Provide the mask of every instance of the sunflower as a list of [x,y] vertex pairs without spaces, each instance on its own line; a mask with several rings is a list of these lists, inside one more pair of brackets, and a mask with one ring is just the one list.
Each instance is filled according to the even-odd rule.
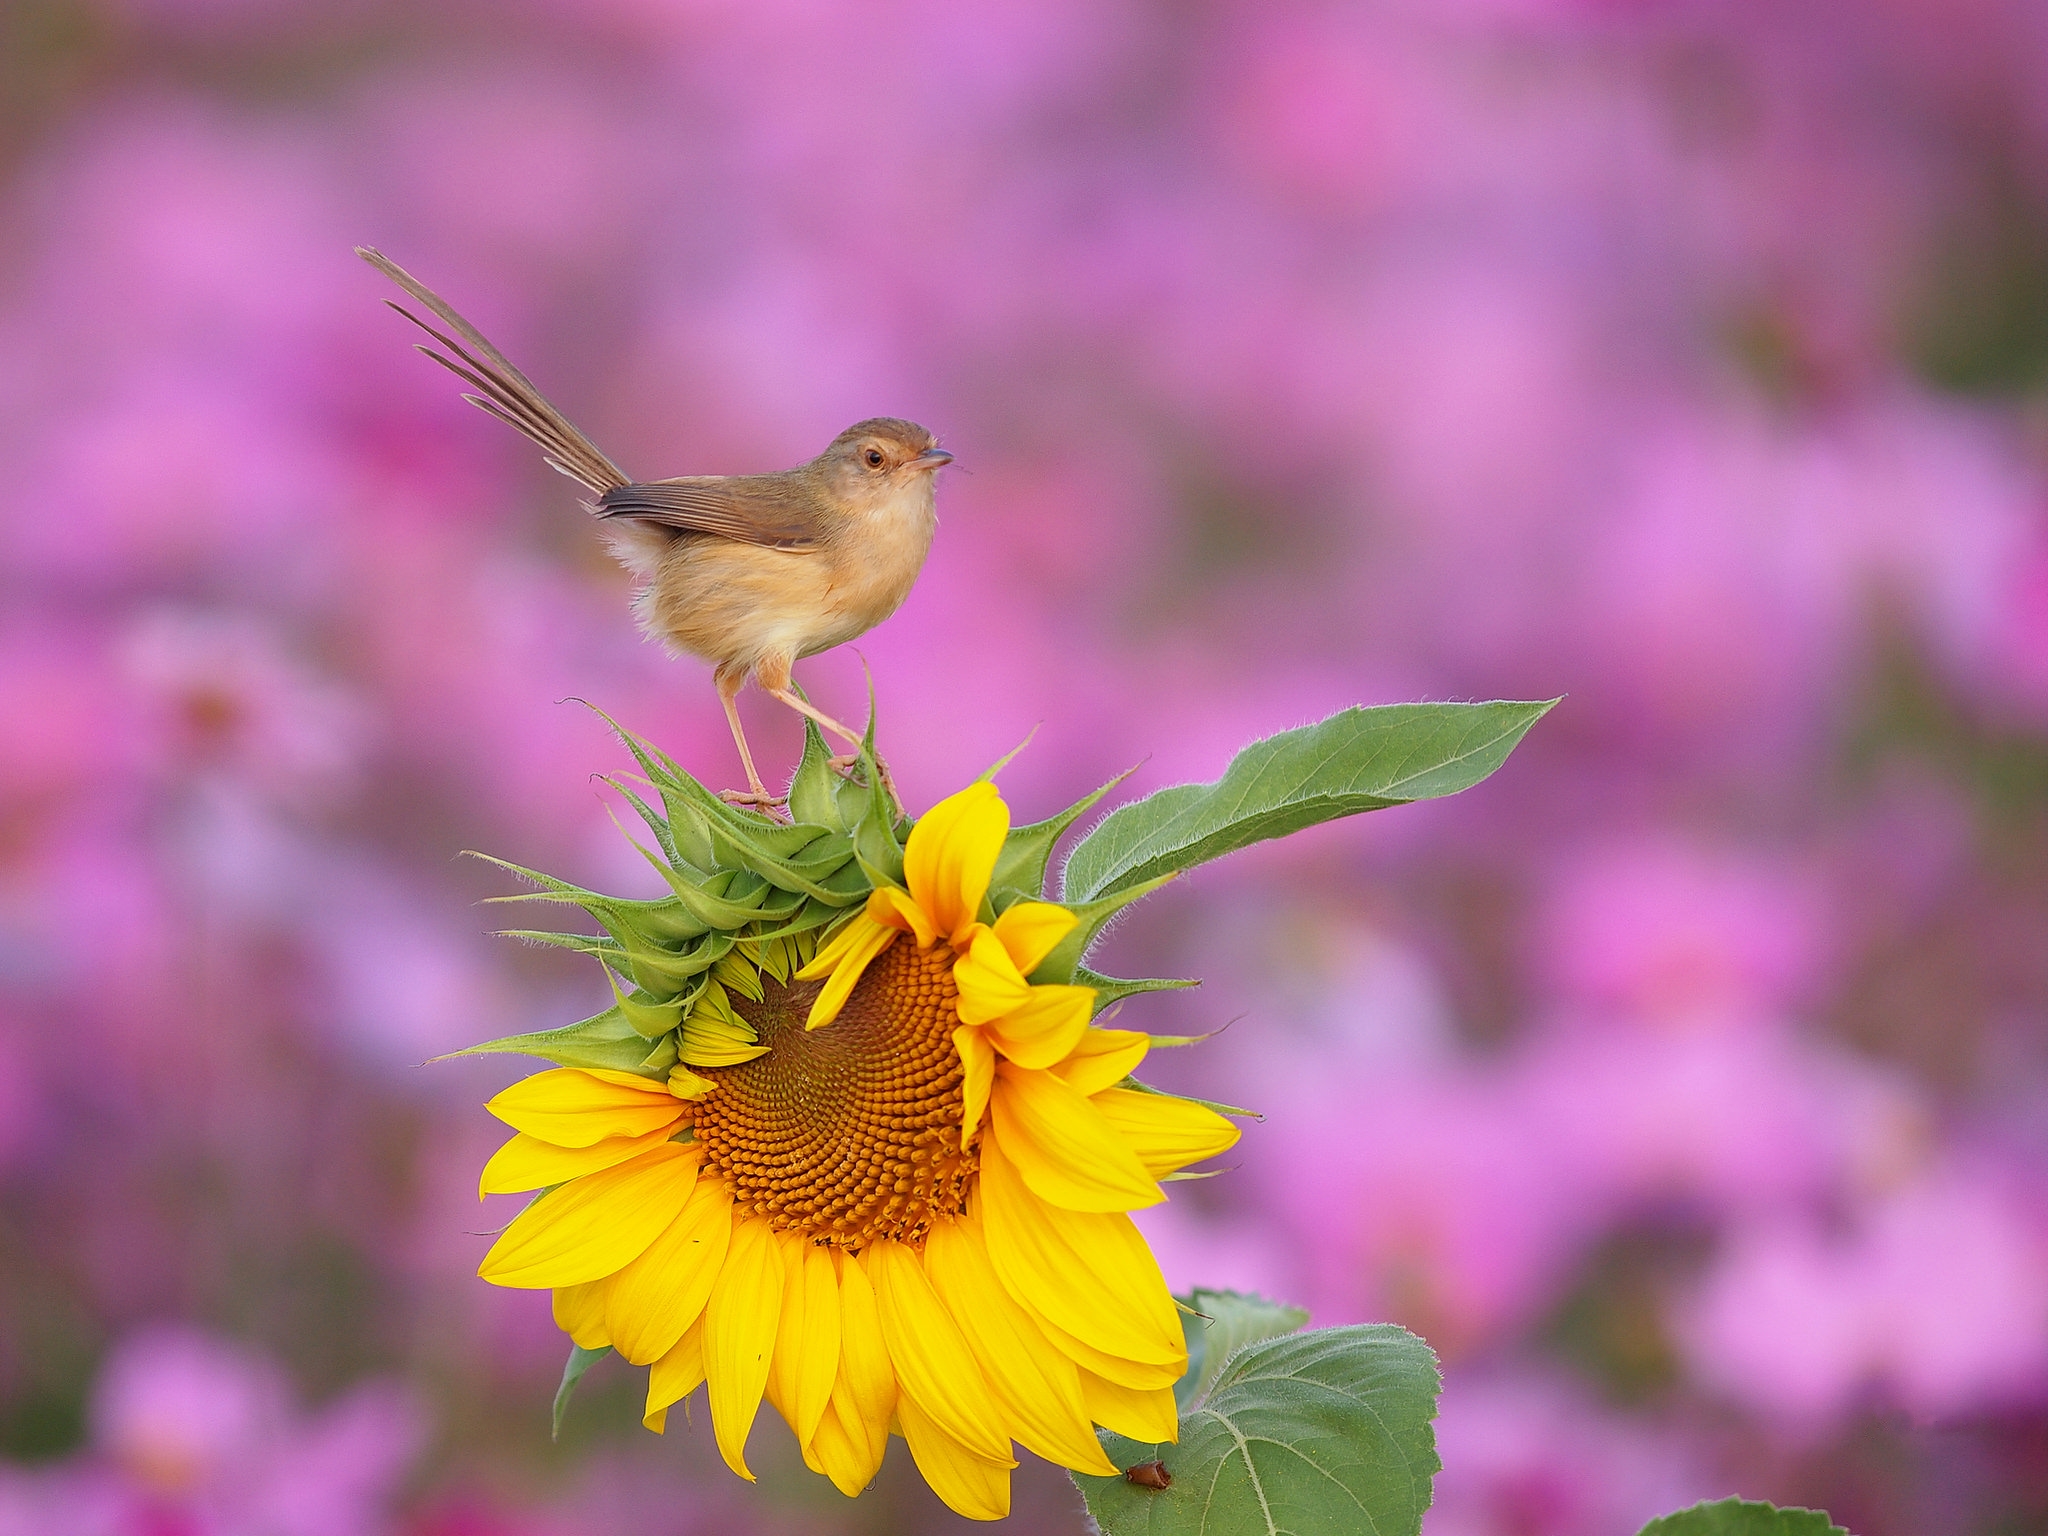
[[669,1409],[702,1384],[722,1458],[749,1481],[744,1444],[764,1396],[791,1426],[809,1466],[854,1496],[875,1477],[891,1433],[900,1433],[928,1484],[959,1514],[987,1520],[1007,1515],[1014,1443],[1074,1471],[1111,1476],[1095,1425],[1148,1444],[1177,1438],[1173,1388],[1188,1360],[1179,1313],[1129,1212],[1162,1201],[1161,1180],[1236,1143],[1238,1130],[1210,1107],[1146,1088],[1131,1077],[1155,1040],[1093,1023],[1102,992],[1069,979],[1033,981],[1065,939],[1092,932],[1076,909],[991,886],[1011,832],[1009,811],[992,783],[980,781],[929,810],[901,846],[901,880],[863,859],[865,902],[828,883],[801,887],[845,904],[798,932],[791,921],[725,947],[696,979],[668,1048],[631,1070],[564,1065],[508,1087],[487,1106],[516,1132],[483,1169],[482,1193],[543,1191],[496,1241],[479,1272],[496,1285],[552,1289],[555,1319],[577,1344],[650,1367],[644,1423],[661,1432]]

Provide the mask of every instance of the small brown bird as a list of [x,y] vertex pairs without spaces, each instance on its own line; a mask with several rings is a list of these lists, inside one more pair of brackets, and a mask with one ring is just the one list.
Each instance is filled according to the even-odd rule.
[[[778,473],[633,481],[548,402],[522,373],[445,301],[373,248],[356,251],[447,324],[473,351],[391,300],[391,305],[454,355],[420,343],[417,349],[477,389],[463,398],[519,430],[543,449],[547,464],[598,494],[586,507],[600,519],[610,550],[643,584],[633,606],[642,628],[672,647],[708,661],[750,785],[724,798],[769,809],[785,803],[763,785],[743,732],[735,697],[750,677],[772,696],[858,749],[861,735],[799,698],[790,685],[793,662],[851,640],[890,616],[905,600],[926,558],[936,525],[934,473],[954,459],[923,426],[893,417],[872,418],[849,427],[810,462]],[[856,759],[851,754],[832,760],[842,769]]]

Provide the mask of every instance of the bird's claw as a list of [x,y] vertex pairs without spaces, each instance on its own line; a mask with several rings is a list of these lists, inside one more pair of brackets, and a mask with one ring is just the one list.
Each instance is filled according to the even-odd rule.
[[[894,783],[892,774],[884,761],[877,756],[874,760],[881,785],[896,815],[900,817],[905,813],[903,803]],[[845,753],[828,758],[828,766],[832,771],[848,776],[863,760],[859,753]]]
[[747,790],[726,789],[719,792],[719,798],[727,804],[753,807],[768,815],[787,807],[787,796],[773,796],[763,786]]

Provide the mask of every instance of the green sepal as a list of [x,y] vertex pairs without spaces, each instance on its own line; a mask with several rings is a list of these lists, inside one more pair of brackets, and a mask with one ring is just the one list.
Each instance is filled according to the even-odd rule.
[[732,935],[713,932],[687,951],[671,951],[639,943],[625,944],[616,939],[548,930],[499,930],[497,935],[596,957],[658,1001],[675,997],[732,947]]
[[1127,1076],[1114,1086],[1137,1092],[1181,1099],[1198,1105],[1220,1115],[1249,1119],[1262,1123],[1265,1117],[1261,1112],[1198,1098],[1184,1093],[1171,1093],[1143,1082],[1133,1076]]
[[1109,977],[1077,965],[1071,977],[1071,983],[1090,987],[1097,995],[1093,1012],[1097,1016],[1128,997],[1145,993],[1190,989],[1202,984],[1196,979],[1148,978],[1126,979]]
[[668,820],[660,815],[632,788],[621,780],[611,776],[602,776],[601,780],[628,801],[652,833],[663,853],[673,862],[680,859]]
[[[656,943],[673,943],[701,936],[712,927],[670,901],[648,901],[614,897],[588,890],[533,869],[490,855],[472,852],[467,854],[510,872],[544,889],[484,899],[489,904],[545,903],[577,906],[614,933],[621,927],[632,927]],[[633,845],[658,869],[666,868],[660,860],[637,844]]]
[[818,901],[807,901],[789,921],[747,935],[748,939],[757,942],[789,937],[814,931],[833,922],[846,914],[846,908],[832,906]]
[[670,1070],[679,1060],[679,1031],[669,1033],[656,1042],[654,1047],[633,1071],[640,1074],[665,1080]]
[[1827,1513],[1803,1507],[1780,1507],[1770,1504],[1732,1497],[1704,1503],[1653,1520],[1643,1527],[1638,1536],[1850,1536],[1844,1528],[1835,1524]]
[[997,776],[1011,764],[1031,743],[1040,728],[1040,724],[1034,724],[1020,743],[977,776],[975,783],[993,783]]
[[559,1066],[627,1072],[664,1078],[671,1062],[653,1066],[663,1047],[650,1054],[647,1039],[636,1032],[616,1006],[589,1018],[559,1028],[504,1037],[451,1052],[434,1060],[493,1054],[521,1054],[541,1058]]
[[830,750],[817,723],[805,716],[803,752],[789,788],[788,807],[794,823],[820,826],[828,831],[845,832],[851,829],[841,820],[835,796],[836,776],[829,766]]
[[570,1399],[583,1376],[595,1362],[613,1352],[609,1345],[589,1350],[574,1344],[565,1365],[552,1408],[552,1438],[558,1440]]
[[644,777],[662,798],[669,830],[669,850],[679,859],[701,869],[710,870],[716,867],[708,832],[699,819],[688,814],[688,805],[675,794],[679,776],[688,777],[673,761],[621,725],[602,709],[590,705],[635,759]]
[[905,878],[903,840],[899,837],[893,808],[889,804],[873,759],[864,752],[862,762],[869,779],[862,796],[860,816],[853,833],[853,847],[857,864],[873,889],[882,885],[904,886]]
[[680,1024],[686,1007],[680,997],[663,1002],[655,1001],[642,992],[627,993],[620,988],[615,974],[607,965],[605,974],[615,1000],[615,1005],[637,1033],[648,1041],[657,1040],[676,1029]]
[[1130,776],[1135,769],[1125,771],[1051,818],[1010,830],[997,861],[991,883],[992,888],[1007,887],[1026,893],[1030,899],[1043,900],[1052,853],[1060,838],[1113,789]]
[[777,919],[801,905],[801,896],[768,907],[766,899],[773,887],[751,871],[726,869],[692,881],[683,870],[666,864],[641,847],[639,851],[670,887],[675,899],[705,931],[737,929],[764,916]]
[[1148,895],[1177,876],[1168,873],[1094,901],[1079,903],[1063,903],[1079,920],[1076,926],[1046,957],[1027,979],[1037,985],[1070,983],[1075,981],[1081,969],[1081,962],[1089,949],[1121,910]]
[[846,888],[846,882],[830,880],[848,861],[851,849],[844,845],[812,847],[836,835],[827,825],[784,824],[759,813],[727,804],[667,756],[605,717],[663,799],[674,842],[681,858],[698,869],[715,870],[737,863],[776,886],[843,906],[858,898]]

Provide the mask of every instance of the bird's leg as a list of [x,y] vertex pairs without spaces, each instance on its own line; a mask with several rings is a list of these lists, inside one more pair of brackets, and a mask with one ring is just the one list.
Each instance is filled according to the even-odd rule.
[[[846,741],[855,750],[829,759],[829,766],[842,773],[859,763],[864,740],[861,735],[808,703],[786,686],[766,686],[765,691],[784,704],[815,721],[824,729]],[[886,764],[877,755],[876,766],[883,788],[897,814],[902,816],[904,808]]]
[[745,669],[730,670],[721,666],[715,673],[715,684],[731,729],[749,784],[748,791],[725,790],[720,792],[720,798],[729,803],[752,805],[764,811],[771,811],[786,804],[786,797],[773,796],[761,780],[752,758],[737,708],[736,697],[747,676]]

